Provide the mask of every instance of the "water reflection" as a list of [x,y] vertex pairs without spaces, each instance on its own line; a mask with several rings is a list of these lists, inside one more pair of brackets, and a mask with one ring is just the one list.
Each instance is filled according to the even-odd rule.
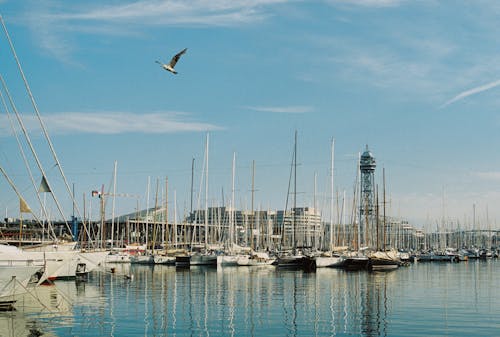
[[167,266],[117,265],[114,273],[104,270],[90,275],[88,282],[58,281],[55,285],[37,288],[36,296],[24,296],[19,311],[0,314],[0,336],[28,336],[34,328],[48,336],[67,335],[90,336],[122,336],[127,335],[168,336],[333,336],[356,335],[361,336],[470,335],[474,333],[474,327],[482,324],[482,336],[500,327],[496,320],[499,313],[496,303],[500,300],[496,287],[499,275],[498,266],[494,261],[464,264],[418,264],[392,272],[347,272],[342,270],[322,268],[313,273],[265,267],[261,268],[243,267],[209,268],[200,266],[182,270]]

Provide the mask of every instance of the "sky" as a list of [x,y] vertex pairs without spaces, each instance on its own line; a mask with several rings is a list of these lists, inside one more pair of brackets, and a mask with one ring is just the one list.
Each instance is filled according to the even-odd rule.
[[[250,209],[253,195],[255,209],[270,210],[289,208],[293,195],[286,206],[295,135],[297,131],[297,206],[318,207],[327,221],[331,213],[331,147],[334,138],[334,210],[346,194],[346,203],[351,206],[359,156],[368,146],[377,162],[375,178],[379,191],[383,190],[382,170],[385,170],[387,213],[407,220],[416,227],[434,227],[446,221],[465,226],[498,227],[495,220],[500,217],[500,131],[500,88],[499,27],[500,3],[493,1],[319,0],[315,1],[255,0],[167,0],[121,1],[1,0],[0,12],[60,164],[52,156],[3,29],[0,38],[0,73],[23,121],[55,196],[68,219],[73,212],[69,191],[74,190],[78,211],[98,217],[99,200],[91,197],[91,191],[104,189],[107,196],[106,216],[129,213],[168,202],[170,217],[180,219],[190,210],[192,165],[194,158],[194,208],[231,204],[233,156],[235,208]],[[0,110],[0,164],[36,215],[41,207],[35,189],[42,177],[17,123],[12,129],[6,110],[16,121],[5,89],[1,88],[6,103]],[[19,199],[5,177],[0,180],[0,205],[5,216],[19,217]],[[176,65],[177,76],[164,70],[154,61],[166,62],[183,48],[189,48]],[[62,218],[54,200],[46,193],[39,194],[53,218]],[[36,183],[31,180],[14,135],[18,134]],[[69,184],[66,188],[57,168],[61,167]]]

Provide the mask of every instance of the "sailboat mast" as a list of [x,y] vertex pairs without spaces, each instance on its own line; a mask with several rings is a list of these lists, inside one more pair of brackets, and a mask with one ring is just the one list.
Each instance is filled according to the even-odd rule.
[[333,250],[334,227],[334,217],[333,213],[334,205],[334,151],[335,141],[332,137],[331,152],[331,180],[330,182],[331,186],[331,191],[330,216],[330,236],[329,249],[327,250]]
[[234,206],[235,200],[235,166],[236,154],[237,153],[233,152],[232,169],[232,178],[231,199],[230,220],[230,238],[229,243],[230,245],[230,249],[232,249],[235,242],[234,218],[235,212],[235,204]]
[[209,139],[209,135],[207,132],[206,139],[206,147],[205,151],[206,159],[205,157],[206,162],[205,181],[205,232],[205,247],[209,246],[208,245],[208,170],[209,166],[208,159]]
[[193,198],[194,180],[194,172],[195,158],[192,158],[191,178],[191,182],[190,197],[190,215],[194,214],[193,213]]
[[148,230],[149,224],[149,203],[150,185],[150,176],[148,176],[147,184],[146,203],[146,210],[145,229],[145,234],[146,232],[145,239],[146,249],[148,248],[148,244],[149,228]]
[[383,169],[383,250],[387,249],[386,248],[386,190],[385,171],[385,166]]
[[252,164],[252,181],[251,200],[251,212],[250,233],[250,248],[254,250],[254,234],[253,236],[254,226],[255,215],[254,208],[254,190],[255,192],[254,186],[255,166],[255,162],[253,159]]
[[295,250],[296,246],[296,223],[295,225],[296,217],[296,198],[297,190],[296,192],[297,184],[297,130],[295,131],[294,152],[294,196],[293,200],[292,223],[293,230],[292,231],[293,239],[292,237],[293,247]]
[[117,165],[117,161],[114,162],[113,182],[113,189],[112,208],[111,228],[111,250],[113,250],[114,244],[114,234],[115,208],[116,188],[116,183]]
[[[166,177],[165,180],[165,208],[164,223],[163,227],[162,240],[165,245],[165,250],[168,246],[169,235],[168,215],[169,217],[168,210],[168,177]],[[172,241],[171,237],[169,241]],[[173,234],[176,235],[176,234],[177,233]],[[166,236],[165,234],[166,231]]]

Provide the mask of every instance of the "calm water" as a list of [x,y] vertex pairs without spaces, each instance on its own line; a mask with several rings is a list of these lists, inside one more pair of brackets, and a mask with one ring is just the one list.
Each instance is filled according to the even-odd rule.
[[[315,272],[285,271],[269,267],[248,268],[240,267],[217,269],[213,268],[193,268],[180,271],[168,266],[117,266],[116,274],[111,274],[108,269],[92,273],[87,282],[57,281],[55,286],[44,286],[37,289],[36,296],[26,296],[18,303],[23,305],[16,312],[0,313],[0,336],[24,336],[41,332],[46,336],[366,336],[500,336],[500,260],[451,263],[419,263],[390,272],[349,272],[333,269],[320,269]],[[123,275],[130,273],[134,275],[132,280],[126,279]]]

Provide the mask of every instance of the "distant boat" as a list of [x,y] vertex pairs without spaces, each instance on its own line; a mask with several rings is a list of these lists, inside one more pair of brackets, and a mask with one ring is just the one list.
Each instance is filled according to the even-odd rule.
[[338,254],[329,254],[328,255],[324,254],[319,256],[315,256],[314,259],[316,267],[316,268],[331,267],[341,267],[344,265],[345,259],[344,257]]
[[217,255],[209,253],[199,252],[194,252],[191,254],[190,261],[190,265],[207,265],[216,266],[217,264]]
[[362,252],[350,252],[343,255],[342,256],[344,260],[343,265],[344,268],[350,270],[367,269],[369,264],[369,258],[361,253]]
[[130,258],[131,263],[134,264],[146,264],[151,265],[155,264],[154,257],[152,254],[147,254],[143,255],[135,255]]
[[171,265],[175,265],[176,259],[176,257],[175,256],[165,255],[155,254],[153,258],[154,262],[154,264]]
[[416,256],[418,261],[423,262],[433,261],[436,262],[459,262],[460,260],[458,254],[449,254],[445,252],[439,251],[431,251],[427,252],[421,253]]
[[239,264],[237,263],[240,256],[241,255],[218,255],[217,258],[217,266],[236,266]]
[[105,263],[130,263],[131,261],[131,256],[128,254],[124,252],[118,252],[114,251],[116,252],[111,252],[110,254],[106,256]]
[[269,254],[265,252],[252,252],[251,254],[245,255],[240,256],[237,260],[237,265],[242,266],[256,266],[271,265],[275,263],[276,262],[276,258],[269,256]]
[[378,251],[367,254],[369,259],[368,268],[371,270],[386,270],[397,269],[402,263],[396,251],[392,250],[388,251]]

